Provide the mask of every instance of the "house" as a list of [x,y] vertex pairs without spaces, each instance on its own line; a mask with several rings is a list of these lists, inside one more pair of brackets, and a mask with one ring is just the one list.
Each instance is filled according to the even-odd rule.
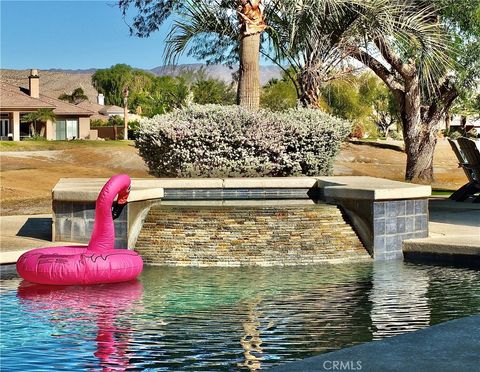
[[91,118],[91,120],[101,120],[108,121],[109,117],[117,116],[124,117],[124,108],[114,105],[104,105],[104,98],[103,94],[98,94],[96,104],[88,101],[84,101],[77,104],[77,106],[94,112],[94,114]]
[[469,116],[467,117],[459,115],[452,115],[450,123],[450,128],[461,129],[467,131],[467,132],[473,129],[480,130],[480,116]]
[[53,97],[46,92],[41,92],[40,78],[36,69],[32,69],[28,78],[28,87],[13,85],[4,81],[0,81],[0,139],[4,140],[8,139],[16,141],[32,136],[32,126],[23,119],[26,114],[37,111],[39,109],[52,109],[55,116],[55,122],[47,121],[47,123],[42,123],[42,129],[37,131],[48,140],[85,139],[89,138],[90,134],[90,119],[95,113],[88,109],[72,104],[66,102]]

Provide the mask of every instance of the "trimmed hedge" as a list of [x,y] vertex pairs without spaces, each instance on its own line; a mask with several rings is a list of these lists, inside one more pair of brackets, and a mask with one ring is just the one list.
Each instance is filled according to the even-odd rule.
[[291,109],[281,112],[273,112],[262,110],[253,112],[237,106],[203,105],[194,105],[163,115],[141,120],[136,144],[152,175],[159,177],[245,177],[268,176],[331,175],[333,159],[338,152],[340,144],[351,131],[352,124],[348,121],[331,116],[318,110],[304,109]]

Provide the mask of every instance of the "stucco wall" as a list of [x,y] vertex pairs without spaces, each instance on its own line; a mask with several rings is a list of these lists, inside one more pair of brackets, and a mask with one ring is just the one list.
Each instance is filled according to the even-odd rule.
[[86,139],[89,137],[90,131],[90,118],[88,117],[79,117],[79,138],[82,139]]

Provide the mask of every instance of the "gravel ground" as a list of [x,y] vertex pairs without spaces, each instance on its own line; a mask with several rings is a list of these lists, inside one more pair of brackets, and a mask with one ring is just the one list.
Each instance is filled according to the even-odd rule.
[[[133,177],[151,177],[137,151],[132,145],[93,144],[92,146],[83,144],[59,150],[29,151],[0,151],[1,170],[0,175],[1,189],[0,198],[1,206],[0,215],[25,215],[51,212],[51,190],[61,177],[109,177],[114,174],[124,172]],[[401,151],[357,144],[345,143],[334,165],[334,175],[365,175],[403,181],[406,156]],[[435,177],[434,188],[455,190],[467,181],[463,171],[458,168],[456,159],[447,142],[439,139],[435,156]],[[391,144],[401,145],[401,142]]]

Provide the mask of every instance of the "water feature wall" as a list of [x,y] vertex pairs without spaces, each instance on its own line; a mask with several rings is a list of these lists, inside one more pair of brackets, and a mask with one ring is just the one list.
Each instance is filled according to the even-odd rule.
[[215,206],[211,204],[171,205],[160,204],[152,206],[144,223],[136,244],[136,249],[148,264],[176,266],[189,266],[302,265],[326,262],[371,259],[353,230],[345,221],[339,208],[335,205],[323,204],[305,204],[291,201],[287,204],[271,201],[267,203],[236,205],[223,204]]
[[[368,253],[376,260],[401,259],[403,240],[428,236],[428,197],[431,192],[431,187],[369,177],[288,177],[264,178],[201,179],[149,179],[133,180],[128,206],[116,222],[117,236],[116,246],[139,250],[149,263],[180,265],[245,265],[250,264],[275,265],[304,264],[330,260],[350,260]],[[53,236],[56,241],[87,242],[93,226],[94,202],[105,180],[97,179],[61,179],[53,191]],[[359,252],[360,240],[365,249]]]

